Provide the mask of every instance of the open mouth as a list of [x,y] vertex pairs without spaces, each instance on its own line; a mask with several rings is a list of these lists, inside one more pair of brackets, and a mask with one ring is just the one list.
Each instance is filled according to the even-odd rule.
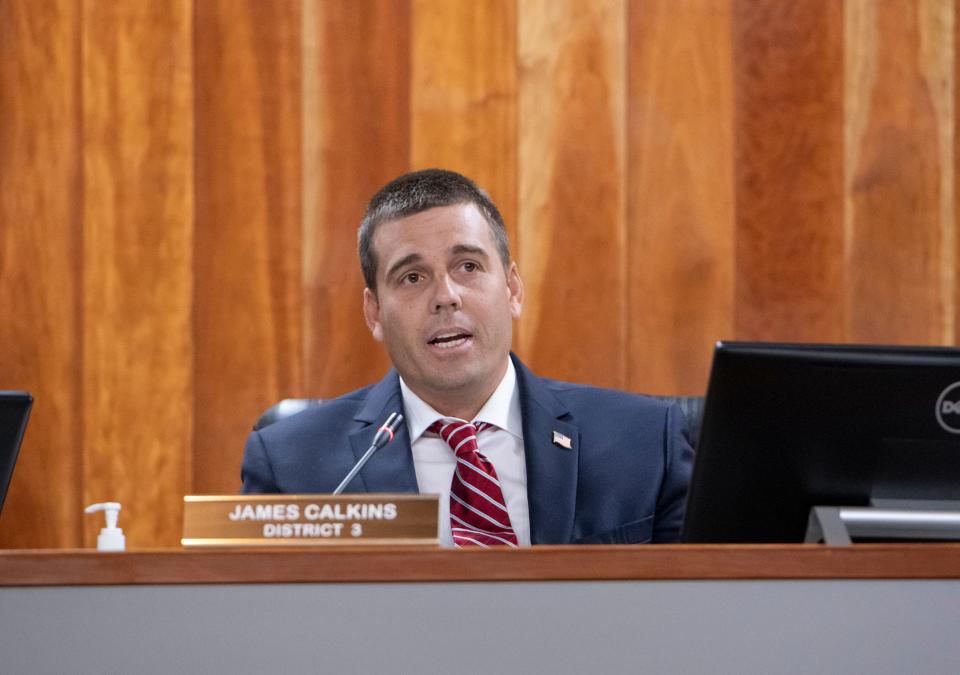
[[442,349],[451,349],[465,344],[473,335],[459,330],[454,332],[442,333],[428,341],[429,344]]

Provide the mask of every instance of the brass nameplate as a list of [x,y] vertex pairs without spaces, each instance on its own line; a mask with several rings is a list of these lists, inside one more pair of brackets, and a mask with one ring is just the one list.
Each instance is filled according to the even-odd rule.
[[185,496],[182,546],[197,546],[384,545],[437,545],[439,497],[435,495],[391,494],[298,495],[271,494],[240,496]]

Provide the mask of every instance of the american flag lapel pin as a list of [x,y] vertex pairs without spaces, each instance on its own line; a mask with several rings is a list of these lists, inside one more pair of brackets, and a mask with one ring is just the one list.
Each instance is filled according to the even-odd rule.
[[571,438],[559,432],[554,430],[552,433],[552,442],[556,445],[568,450],[572,450],[572,442]]

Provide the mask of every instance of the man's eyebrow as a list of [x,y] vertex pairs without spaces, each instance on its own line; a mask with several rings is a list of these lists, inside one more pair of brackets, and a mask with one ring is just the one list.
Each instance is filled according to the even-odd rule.
[[422,256],[418,253],[411,253],[394,263],[388,270],[386,274],[386,278],[390,278],[396,271],[405,266],[422,260]]
[[458,244],[451,249],[452,253],[456,255],[467,253],[484,257],[489,257],[485,249],[479,246],[466,244]]

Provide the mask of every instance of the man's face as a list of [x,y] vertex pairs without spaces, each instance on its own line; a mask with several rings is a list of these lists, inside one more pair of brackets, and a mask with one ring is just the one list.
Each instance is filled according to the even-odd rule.
[[374,338],[384,342],[395,367],[413,391],[444,414],[448,414],[441,406],[468,403],[479,409],[498,384],[505,371],[512,338],[512,320],[519,317],[522,304],[522,284],[514,262],[506,270],[500,259],[487,221],[473,204],[461,204],[435,208],[377,226],[372,243],[378,261],[377,290],[364,290],[364,314]]

